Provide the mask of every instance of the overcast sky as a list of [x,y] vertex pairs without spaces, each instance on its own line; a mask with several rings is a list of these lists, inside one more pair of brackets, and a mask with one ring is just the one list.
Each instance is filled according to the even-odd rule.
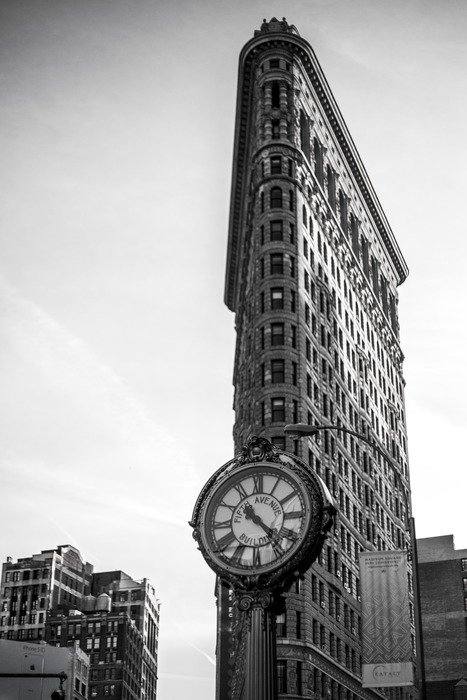
[[21,557],[65,543],[75,544],[97,570],[121,568],[135,578],[150,577],[162,602],[158,700],[199,700],[214,696],[214,578],[196,549],[187,525],[196,496],[211,472],[232,457],[234,317],[223,304],[223,295],[238,53],[265,17],[285,16],[314,47],[411,270],[400,292],[401,338],[404,355],[414,513],[419,537],[454,533],[457,547],[467,547],[465,523],[466,374],[465,241],[467,6],[463,0],[289,0],[284,4],[254,0],[0,0],[1,97],[0,413],[2,492],[0,557]]

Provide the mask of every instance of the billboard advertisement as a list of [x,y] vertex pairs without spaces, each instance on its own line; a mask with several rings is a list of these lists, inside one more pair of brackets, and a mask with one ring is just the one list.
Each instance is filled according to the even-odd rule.
[[362,617],[362,687],[389,687],[413,685],[413,660],[411,634],[408,584],[407,551],[377,551],[360,553],[360,570]]
[[67,698],[71,696],[70,683],[73,673],[72,665],[73,657],[73,650],[69,648],[58,648],[47,645],[8,640],[0,640],[0,672],[14,674],[31,674],[31,678],[0,678],[0,700],[50,700],[51,693],[59,688],[59,678],[35,678],[33,674],[66,672],[68,677],[65,689]]

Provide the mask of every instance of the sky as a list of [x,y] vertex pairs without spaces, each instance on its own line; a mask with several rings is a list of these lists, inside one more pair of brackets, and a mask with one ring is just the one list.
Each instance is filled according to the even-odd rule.
[[465,293],[466,245],[465,241],[467,6],[463,0],[289,0],[284,4],[254,0],[190,2],[183,0],[1,0],[0,197],[0,457],[2,486],[0,557],[22,557],[69,542],[98,570],[122,569],[135,578],[150,577],[161,602],[158,699],[163,700],[214,698],[215,617],[214,578],[194,544],[187,522],[199,491],[212,472],[232,457],[234,317],[223,303],[238,54],[265,18],[286,16],[314,48],[410,268],[410,275],[399,291],[414,516],[419,537],[454,534],[457,548],[467,547],[465,524],[465,458],[467,411]]

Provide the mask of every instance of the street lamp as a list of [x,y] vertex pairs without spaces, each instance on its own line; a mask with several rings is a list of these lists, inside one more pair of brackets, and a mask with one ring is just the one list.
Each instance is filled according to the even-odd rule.
[[414,519],[412,515],[406,488],[403,483],[399,470],[399,465],[382,447],[365,435],[348,428],[337,425],[312,425],[301,423],[285,425],[284,432],[292,438],[312,437],[318,435],[321,431],[330,430],[350,435],[367,444],[380,455],[392,468],[395,481],[397,481],[405,503],[405,525],[410,537],[411,545],[409,551],[412,560],[415,594],[414,599],[416,623],[416,635],[418,651],[421,700],[426,700],[425,677],[422,628],[420,602],[417,549]]

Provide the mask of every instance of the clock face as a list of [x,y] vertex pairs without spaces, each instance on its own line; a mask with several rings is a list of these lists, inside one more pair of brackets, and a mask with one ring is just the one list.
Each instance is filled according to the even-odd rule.
[[260,463],[237,470],[220,484],[210,495],[202,517],[201,526],[201,536],[209,556],[224,569],[238,573],[259,573],[272,570],[285,564],[298,550],[308,530],[311,510],[308,493],[300,478],[285,466],[278,467],[269,463]]

